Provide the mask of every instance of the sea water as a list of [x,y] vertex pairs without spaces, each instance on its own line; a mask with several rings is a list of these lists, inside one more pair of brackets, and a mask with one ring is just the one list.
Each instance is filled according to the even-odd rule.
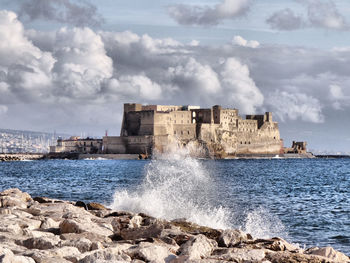
[[93,201],[102,203],[114,209],[142,212],[158,217],[169,219],[184,218],[202,225],[218,228],[238,228],[250,233],[255,237],[264,238],[278,236],[301,246],[331,246],[350,255],[350,159],[276,159],[242,160],[201,160],[192,158],[185,152],[178,151],[168,155],[160,155],[151,160],[57,160],[22,162],[0,162],[0,190],[16,187],[33,195],[87,202]]

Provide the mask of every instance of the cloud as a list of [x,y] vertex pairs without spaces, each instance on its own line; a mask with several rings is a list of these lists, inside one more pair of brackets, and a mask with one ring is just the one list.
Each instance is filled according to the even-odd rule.
[[319,100],[313,97],[307,95],[303,93],[289,93],[285,91],[275,91],[274,93],[270,94],[267,102],[274,109],[274,113],[278,116],[280,120],[285,121],[288,119],[293,120],[300,119],[304,121],[316,123],[320,123],[324,122],[324,117],[322,113],[322,108]]
[[174,85],[178,86],[178,89],[184,91],[194,91],[198,97],[204,97],[208,94],[214,94],[220,91],[221,88],[217,73],[208,65],[203,65],[195,60],[194,58],[189,58],[186,62],[181,65],[174,67],[168,67],[168,73],[171,80]]
[[22,24],[17,20],[17,16],[15,13],[7,11],[0,11],[0,67],[1,77],[3,82],[0,89],[2,92],[1,100],[15,100],[18,98],[33,100],[47,96],[50,92],[48,91],[50,88],[52,73],[51,71],[55,62],[55,60],[50,53],[42,51],[31,43],[24,35],[24,29]]
[[[245,48],[250,46],[249,41],[236,37],[236,43],[216,46],[185,44],[169,38],[159,39],[146,35],[139,35],[132,32],[117,32],[95,31],[89,28],[62,28],[56,31],[44,32],[33,30],[25,30],[15,14],[7,11],[0,11],[0,105],[8,107],[7,113],[1,116],[1,122],[20,127],[22,125],[37,125],[34,127],[63,127],[69,117],[81,118],[75,127],[102,131],[112,123],[117,127],[120,123],[116,121],[122,112],[122,102],[132,102],[170,104],[192,104],[206,107],[218,104],[228,107],[238,108],[242,113],[260,113],[266,111],[276,112],[277,120],[298,120],[304,122],[319,123],[339,114],[350,114],[349,94],[345,87],[350,86],[350,52],[343,49],[325,50],[277,45],[262,45],[257,48]],[[100,125],[93,125],[96,118]],[[106,114],[112,119],[109,123]],[[16,120],[19,115],[22,121]],[[39,117],[45,120],[40,122]]]
[[45,19],[43,20],[55,21],[68,24],[75,26],[97,26],[101,25],[104,21],[101,15],[97,11],[97,7],[85,0],[74,1],[70,0],[24,0],[21,5],[19,13],[21,18],[27,18],[30,20]]
[[310,22],[312,26],[317,27],[331,29],[335,29],[339,30],[348,29],[347,23],[343,15],[340,14],[334,2],[330,0],[323,1],[319,0],[310,0],[307,7],[308,11],[308,17]]
[[298,15],[293,12],[290,8],[283,9],[276,12],[271,15],[266,21],[273,29],[282,30],[295,30],[308,27],[321,28],[335,30],[348,30],[349,26],[346,21],[345,17],[339,12],[337,7],[335,3],[331,0],[306,0],[308,1],[294,0],[306,7],[306,18],[304,19],[302,15]]
[[185,25],[192,25],[211,26],[216,25],[227,19],[233,19],[243,15],[249,10],[250,0],[224,0],[220,3],[219,3],[212,7],[211,6],[187,5],[182,4],[180,5],[173,5],[168,7],[168,12],[171,17],[180,24]]
[[245,47],[256,48],[260,46],[260,43],[258,41],[252,40],[249,41],[240,36],[234,36],[233,41],[234,44]]
[[265,21],[271,26],[271,28],[279,30],[294,30],[299,29],[305,26],[305,22],[303,20],[302,16],[300,15],[295,14],[290,8],[286,8],[286,9],[281,10],[274,13]]
[[263,104],[264,98],[261,92],[256,86],[255,82],[251,79],[249,70],[247,66],[243,64],[235,58],[231,57],[226,60],[222,65],[222,68],[220,72],[220,79],[224,88],[223,94],[226,98],[230,102],[237,107],[244,113],[256,113],[256,109]]
[[89,28],[76,28],[72,29],[62,28],[57,32],[53,54],[57,61],[54,66],[53,71],[54,72],[53,81],[55,84],[55,94],[69,98],[94,99],[101,89],[101,84],[107,79],[111,78],[113,74],[113,62],[111,58],[107,56],[101,37]]

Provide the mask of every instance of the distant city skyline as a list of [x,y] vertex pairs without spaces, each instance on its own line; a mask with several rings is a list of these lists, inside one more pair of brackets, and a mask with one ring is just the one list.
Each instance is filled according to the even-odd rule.
[[150,104],[199,105],[205,108],[219,103],[225,107],[239,108],[241,115],[269,111],[274,113],[273,118],[279,122],[281,134],[286,146],[290,146],[291,140],[308,141],[308,147],[316,151],[339,152],[350,152],[350,92],[349,88],[350,80],[350,19],[350,2],[343,0],[293,0],[210,0],[201,1],[159,0],[152,1],[136,0],[125,1],[117,0],[20,0],[14,1],[6,0],[0,2],[0,128],[16,129],[65,133],[79,135],[83,133],[93,136],[103,136],[108,129],[110,136],[119,134],[122,117],[123,102],[135,102]]

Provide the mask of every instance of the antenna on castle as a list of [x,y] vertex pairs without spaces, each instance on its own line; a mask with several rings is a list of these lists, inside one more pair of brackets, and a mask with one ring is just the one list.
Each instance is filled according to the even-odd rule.
[[105,133],[106,138],[108,135],[108,130],[106,128]]

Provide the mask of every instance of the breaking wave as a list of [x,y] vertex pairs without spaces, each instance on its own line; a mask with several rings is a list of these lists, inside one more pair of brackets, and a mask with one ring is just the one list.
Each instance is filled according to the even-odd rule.
[[114,195],[114,200],[110,207],[117,210],[126,210],[136,212],[143,212],[153,216],[170,220],[181,218],[185,218],[189,221],[199,224],[215,228],[225,229],[230,227],[229,222],[230,214],[228,210],[222,207],[213,205],[216,196],[215,185],[208,171],[200,160],[190,157],[190,150],[194,149],[174,147],[168,154],[156,154],[153,160],[145,167],[145,176],[143,182],[137,190],[132,192],[126,190],[122,191],[117,191]]
[[[240,228],[256,237],[265,238],[275,236],[281,236],[284,232],[284,227],[281,221],[277,217],[270,214],[266,209],[260,208],[251,212],[247,213],[243,211],[232,211],[232,203],[225,207],[217,206],[219,196],[218,191],[214,180],[210,173],[212,169],[205,164],[209,164],[193,157],[193,148],[189,147],[185,148],[174,147],[168,154],[156,154],[148,165],[146,165],[144,178],[140,186],[134,191],[124,190],[115,192],[112,204],[110,206],[111,209],[131,211],[137,213],[142,212],[153,216],[170,220],[184,218],[189,221],[202,225],[214,228],[222,229],[233,228]],[[239,214],[245,218],[241,225],[237,225],[237,215]]]

